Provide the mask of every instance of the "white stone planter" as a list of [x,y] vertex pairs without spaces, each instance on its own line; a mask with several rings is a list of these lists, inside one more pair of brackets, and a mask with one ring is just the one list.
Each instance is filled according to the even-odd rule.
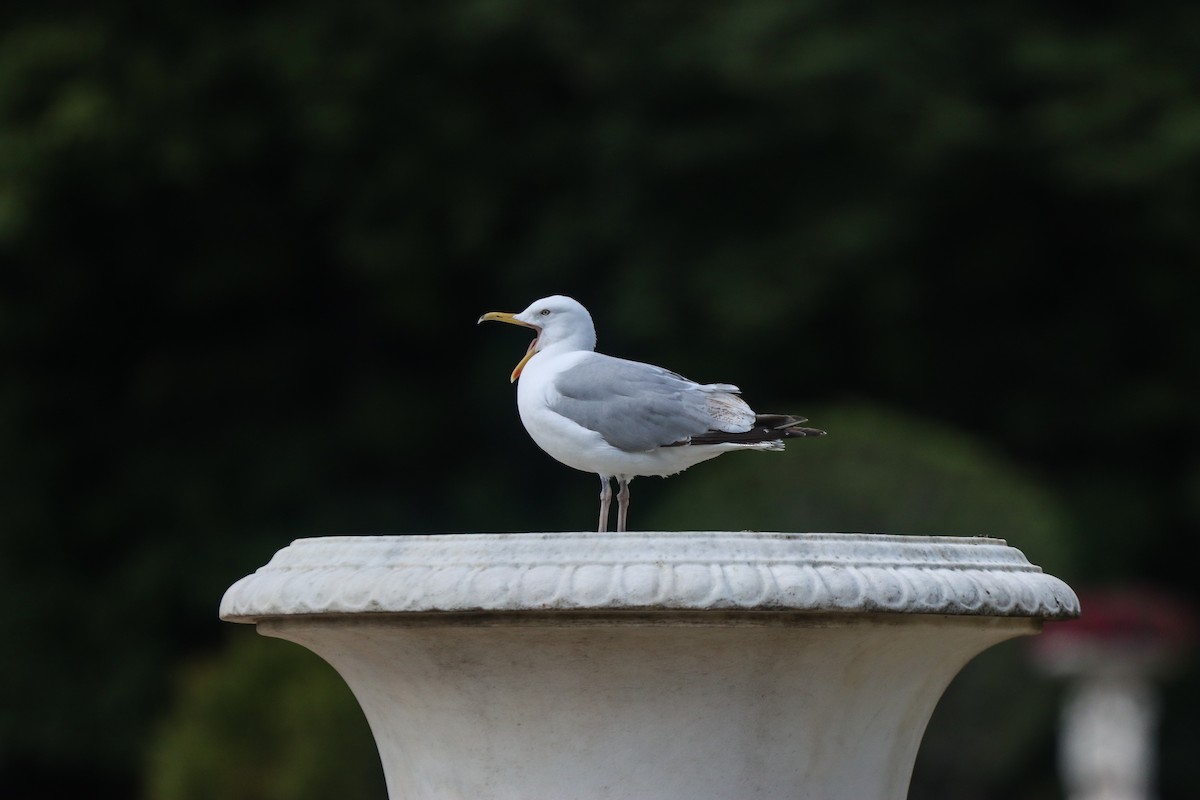
[[1020,552],[994,539],[863,535],[689,532],[683,533],[478,534],[324,538],[297,541],[227,591],[220,610],[224,620],[257,623],[260,632],[301,643],[329,661],[345,679],[362,705],[378,743],[391,798],[809,798],[857,800],[905,797],[918,745],[935,704],[950,680],[970,658],[998,641],[1039,631],[1042,620],[1076,617],[1079,603],[1069,587],[1028,563]]

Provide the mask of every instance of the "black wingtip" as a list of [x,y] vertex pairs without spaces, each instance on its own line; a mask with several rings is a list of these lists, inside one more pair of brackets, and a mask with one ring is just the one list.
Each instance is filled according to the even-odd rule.
[[792,437],[822,436],[827,433],[823,430],[801,426],[807,419],[799,416],[778,414],[760,414],[756,416],[755,428],[761,427],[768,429],[785,438]]
[[789,427],[776,432],[783,434],[784,438],[793,437],[826,436],[826,431],[819,429],[804,427]]
[[775,414],[758,414],[756,418],[755,424],[750,430],[742,432],[730,432],[711,430],[665,446],[675,446],[721,444],[730,443],[747,445],[774,442],[782,449],[782,439],[791,438],[825,436],[827,431],[800,425],[807,419],[799,416]]

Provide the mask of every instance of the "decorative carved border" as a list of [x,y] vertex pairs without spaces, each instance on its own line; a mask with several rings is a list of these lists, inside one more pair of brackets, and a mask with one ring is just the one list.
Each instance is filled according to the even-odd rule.
[[290,615],[494,611],[618,610],[721,610],[937,614],[1068,619],[1079,615],[1078,599],[1067,584],[1029,563],[1021,552],[998,539],[857,534],[808,534],[743,532],[468,534],[330,537],[297,540],[277,553],[268,564],[231,586],[221,602],[220,617],[237,623]]

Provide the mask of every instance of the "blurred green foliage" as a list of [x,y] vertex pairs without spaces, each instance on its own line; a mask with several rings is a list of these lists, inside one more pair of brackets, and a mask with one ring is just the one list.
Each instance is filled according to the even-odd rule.
[[[1036,508],[1059,508],[1065,553],[1045,551],[1082,583],[1153,581],[1196,596],[1188,562],[1168,556],[1200,526],[1196,296],[1200,296],[1200,58],[1193,43],[1200,6],[1070,7],[1050,4],[865,6],[832,0],[566,5],[534,0],[229,4],[182,2],[22,4],[0,11],[0,500],[0,633],[13,656],[0,665],[0,780],[42,795],[137,796],[146,743],[173,701],[171,675],[221,645],[215,607],[222,590],[295,536],[328,533],[589,528],[594,514],[595,480],[555,466],[521,432],[505,377],[527,342],[472,325],[482,310],[514,310],[549,292],[573,294],[594,311],[605,351],[666,364],[696,379],[737,381],[755,407],[807,413],[836,440],[841,411],[820,420],[814,408],[892,407],[900,453],[925,471],[944,438],[926,419],[976,439],[974,480],[1038,488]],[[903,495],[906,530],[1003,534],[1031,554],[1051,541],[1000,522],[1019,518],[998,505],[985,530],[950,531],[968,516],[922,517],[938,486]],[[1194,795],[1196,725],[1167,718],[1162,797]],[[743,469],[813,478],[823,451],[801,444],[802,453],[747,461]],[[688,527],[654,500],[661,488],[638,482],[634,526]],[[749,496],[728,527],[769,528],[774,500]],[[1196,714],[1195,690],[1181,680],[1171,713]],[[691,495],[720,462],[672,480]],[[881,503],[861,484],[864,526]]]
[[274,640],[262,640],[243,630],[224,656],[190,668],[182,676],[178,702],[150,750],[148,796],[153,800],[325,800],[382,800],[387,797],[380,763],[371,733],[349,689],[331,667],[303,649]]

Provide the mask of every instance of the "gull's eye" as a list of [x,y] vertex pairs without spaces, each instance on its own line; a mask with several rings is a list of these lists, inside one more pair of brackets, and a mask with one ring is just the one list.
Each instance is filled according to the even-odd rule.
[[551,312],[550,309],[543,309],[539,312],[541,317],[549,316]]

